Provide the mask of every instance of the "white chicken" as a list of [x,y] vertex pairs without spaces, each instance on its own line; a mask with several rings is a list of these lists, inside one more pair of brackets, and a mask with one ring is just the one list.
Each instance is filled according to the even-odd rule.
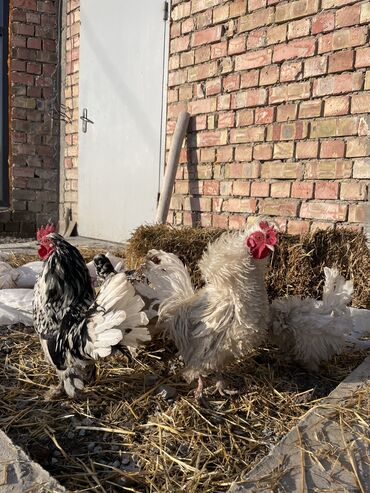
[[271,305],[272,313],[272,319],[270,341],[275,344],[290,358],[300,363],[308,369],[314,371],[318,370],[320,363],[327,361],[333,356],[353,347],[368,348],[366,343],[362,344],[359,338],[362,334],[356,333],[355,317],[348,305],[351,301],[353,290],[353,282],[345,280],[336,268],[330,268],[324,267],[325,281],[322,302],[309,298],[302,299],[296,295],[285,298],[274,300]]
[[[194,291],[188,271],[176,255],[158,250],[150,250],[143,269],[152,291],[146,288],[145,296],[153,299],[153,305],[158,304],[159,323],[163,323],[169,336],[174,342],[185,363],[184,377],[189,382],[198,379],[196,397],[201,398],[203,390],[203,377],[213,372],[217,374],[231,361],[247,356],[265,341],[269,322],[269,306],[264,278],[269,256],[277,241],[277,235],[274,226],[263,219],[244,231],[225,232],[207,248],[198,265],[205,281],[205,287]],[[223,386],[222,380],[218,380],[216,387],[221,394],[229,393]],[[140,292],[140,285],[135,288]]]

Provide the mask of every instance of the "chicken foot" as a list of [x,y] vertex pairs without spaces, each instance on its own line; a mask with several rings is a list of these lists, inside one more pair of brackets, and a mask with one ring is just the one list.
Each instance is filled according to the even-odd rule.
[[218,392],[222,397],[229,397],[234,396],[239,394],[239,391],[235,389],[230,389],[226,388],[226,384],[224,380],[221,375],[218,375],[218,380],[217,380],[215,385],[215,389],[212,394],[214,394]]
[[61,381],[58,385],[54,385],[50,387],[48,391],[46,392],[44,397],[45,401],[51,401],[58,398],[62,397],[65,393],[63,384]]

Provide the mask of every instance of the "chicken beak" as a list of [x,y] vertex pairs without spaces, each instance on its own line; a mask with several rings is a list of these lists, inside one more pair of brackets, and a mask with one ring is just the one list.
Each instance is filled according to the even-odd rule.
[[273,253],[274,249],[274,246],[267,244],[266,243],[267,248],[269,248]]

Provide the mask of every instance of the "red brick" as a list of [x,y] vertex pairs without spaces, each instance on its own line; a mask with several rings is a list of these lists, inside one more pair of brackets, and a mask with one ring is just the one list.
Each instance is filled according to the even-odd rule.
[[300,213],[300,217],[305,218],[319,219],[339,221],[345,221],[347,214],[347,205],[331,202],[307,202],[302,204]]
[[279,2],[276,8],[276,14],[275,21],[278,22],[294,19],[302,17],[306,17],[317,12],[319,7],[319,3],[318,0],[299,0],[292,2],[284,2],[286,3]]
[[366,184],[359,182],[342,182],[340,190],[340,200],[366,200]]
[[283,42],[286,40],[287,32],[287,27],[286,23],[281,25],[273,26],[272,27],[268,27],[266,32],[267,44],[274,44],[278,43]]
[[293,158],[294,150],[294,142],[290,141],[292,142],[275,142],[274,144],[274,148],[273,155],[274,159],[288,159]]
[[238,90],[240,86],[240,74],[236,73],[233,73],[223,78],[223,83],[222,81],[224,91],[229,92]]
[[217,149],[217,161],[220,162],[225,162],[232,161],[233,159],[233,147],[229,146],[224,146],[222,147]]
[[246,13],[247,7],[247,0],[233,0],[230,5],[230,17],[238,17]]
[[240,87],[242,88],[257,87],[259,84],[259,70],[251,70],[246,72],[242,72],[241,76]]
[[266,139],[275,141],[280,140],[293,140],[302,139],[307,137],[308,129],[307,122],[298,121],[293,123],[277,123],[272,125],[268,127]]
[[341,29],[325,35],[319,38],[318,53],[328,52],[335,50],[339,50],[362,45],[366,42],[367,31],[365,27],[362,27],[345,29]]
[[325,74],[327,70],[327,57],[325,56],[317,56],[319,57],[314,57],[309,59],[304,62],[304,77],[310,77]]
[[291,185],[290,182],[282,181],[278,182],[276,182],[271,184],[271,188],[270,193],[271,197],[280,198],[289,198],[290,194],[290,189]]
[[172,53],[176,53],[180,52],[185,51],[189,48],[190,40],[190,35],[180,37],[176,38],[171,41],[170,52]]
[[286,62],[282,64],[280,72],[280,81],[283,82],[298,80],[301,78],[302,74],[302,62]]
[[220,2],[217,0],[192,0],[191,5],[191,13],[197,13],[212,7],[218,4]]
[[367,204],[354,204],[349,206],[349,210],[348,219],[349,222],[355,222],[364,223],[367,210]]
[[321,141],[320,156],[322,158],[335,158],[342,157],[344,156],[345,148],[345,142],[342,140],[331,140],[327,141]]
[[360,20],[360,5],[351,5],[353,6],[348,6],[338,10],[336,13],[336,27],[339,28],[348,26],[352,26],[358,24]]
[[274,12],[273,7],[270,7],[256,11],[240,18],[239,32],[250,31],[259,27],[271,24],[273,22]]
[[253,152],[253,159],[260,160],[270,160],[272,157],[272,151],[273,147],[272,144],[259,144],[254,147]]
[[288,223],[287,230],[288,234],[293,235],[303,235],[308,233],[309,231],[309,225],[310,225],[309,221],[289,220]]
[[258,182],[254,181],[251,185],[251,196],[254,197],[268,197],[269,195],[270,187],[269,183],[265,182]]
[[205,99],[197,100],[189,102],[189,110],[192,115],[197,115],[197,114],[214,112],[216,109],[216,98],[207,98],[209,99]]
[[288,25],[288,39],[299,38],[303,37],[308,35],[310,30],[310,20],[306,18],[291,22]]
[[[206,96],[214,95],[222,93],[221,92],[221,79],[219,78],[215,79],[211,79],[206,82]],[[180,90],[181,92],[181,88],[180,86]]]
[[308,140],[310,141],[305,141],[297,142],[296,147],[296,151],[295,155],[297,159],[313,158],[317,158],[318,156],[318,141],[314,141]]
[[253,213],[256,209],[257,200],[253,198],[244,199],[236,198],[231,198],[224,201],[222,209],[223,212],[248,212]]
[[34,35],[35,29],[33,25],[17,22],[13,22],[12,25],[12,33],[17,35],[32,36]]
[[260,80],[259,82],[261,86],[275,84],[279,79],[279,67],[276,65],[269,65],[271,66],[263,67],[260,71]]
[[273,59],[274,62],[277,62],[294,58],[297,58],[313,56],[315,52],[315,38],[309,38],[307,39],[297,40],[284,44],[274,46]]
[[261,124],[265,124],[272,123],[274,115],[274,107],[265,107],[261,108],[256,108],[255,113],[255,123],[259,125]]
[[291,196],[294,198],[298,198],[309,199],[313,197],[313,183],[311,182],[297,181],[292,183]]
[[221,58],[222,57],[226,57],[227,53],[227,42],[225,41],[211,45],[211,59]]
[[237,36],[239,37],[234,37],[229,40],[228,54],[231,55],[243,53],[245,51],[246,43],[246,37],[244,36]]
[[278,122],[295,120],[297,117],[297,104],[285,104],[287,105],[282,105],[278,106],[277,111],[277,116],[276,121]]
[[245,197],[250,195],[250,189],[251,185],[250,182],[247,182],[238,180],[234,182],[233,187],[233,195],[236,196],[241,196]]
[[[252,125],[254,121],[254,117],[253,110],[242,110],[237,112],[237,126],[245,126]],[[262,122],[256,122],[256,124],[260,124]],[[256,111],[258,110],[257,108]]]
[[370,179],[370,159],[368,158],[366,159],[358,159],[354,161],[353,166],[353,178],[360,179]]
[[317,182],[315,185],[315,198],[318,199],[336,199],[338,198],[339,188],[339,183],[337,182],[327,182],[323,181],[321,182]]
[[218,128],[225,128],[234,127],[235,121],[235,113],[233,112],[221,112],[217,114],[218,120]]
[[221,39],[222,30],[222,26],[217,26],[199,31],[193,33],[192,38],[192,46],[199,46],[205,44],[211,43],[217,41]]
[[18,8],[32,10],[37,10],[37,4],[36,0],[14,0],[13,3],[13,7]]
[[334,12],[327,12],[323,11],[325,12],[321,12],[312,19],[312,26],[311,30],[312,34],[318,34],[318,33],[330,31],[334,29],[335,21],[335,19]]
[[271,104],[286,101],[291,101],[295,100],[308,99],[311,93],[311,87],[310,82],[305,82],[301,83],[293,83],[285,85],[275,86],[269,90],[269,103]]
[[231,105],[231,95],[229,94],[225,94],[220,96],[217,98],[217,109],[218,111],[222,110],[226,110],[230,109]]
[[300,103],[299,110],[299,117],[302,118],[308,118],[317,117],[321,115],[321,104],[322,104],[321,100],[312,100],[308,101],[304,101]]
[[368,157],[370,154],[370,139],[367,137],[358,137],[360,138],[350,139],[347,142],[347,146],[346,157]]
[[266,29],[264,28],[252,31],[248,34],[247,41],[247,49],[250,50],[262,47],[266,45]]
[[220,191],[220,182],[215,180],[205,180],[204,183],[203,188],[203,192],[205,196],[214,195],[219,195]]
[[261,200],[260,205],[260,213],[269,215],[274,216],[296,216],[298,208],[298,201],[294,200],[272,199],[264,199],[266,200]]
[[22,72],[12,72],[11,78],[11,82],[15,84],[33,85],[34,81],[34,78],[32,74],[30,74]]
[[[42,65],[38,63],[34,63],[30,62],[28,63],[27,64],[27,72],[33,74],[40,74],[42,70]],[[12,63],[12,67],[14,64],[15,63]]]
[[366,113],[369,111],[370,107],[370,93],[367,93],[363,92],[365,93],[356,94],[352,96],[351,101],[351,113]]
[[314,162],[308,162],[306,165],[305,175],[305,179],[337,179],[350,178],[352,171],[352,164],[350,161],[338,160],[331,160],[327,161],[321,160]]
[[349,96],[340,96],[336,97],[332,97],[325,100],[324,107],[324,116],[335,116],[344,115],[349,113]]
[[345,73],[337,75],[330,76],[323,78],[314,80],[313,89],[313,96],[319,96],[357,91],[361,89],[363,81],[363,74],[360,72],[353,72],[351,73]]
[[245,91],[237,93],[233,96],[235,100],[233,105],[235,108],[250,107],[260,106],[265,104],[267,100],[267,91],[262,88],[258,89],[249,89]]
[[227,5],[222,5],[213,9],[213,23],[216,23],[224,21],[228,19],[229,15],[229,6]]
[[360,23],[369,23],[370,21],[370,4],[367,2],[365,2],[365,3],[361,5],[360,19]]
[[240,229],[246,226],[246,219],[244,215],[241,216],[237,215],[231,215],[233,216],[229,216],[229,228],[232,229]]
[[235,57],[235,70],[243,70],[248,69],[265,66],[271,63],[272,52],[269,48],[253,52],[249,52]]
[[212,77],[216,75],[218,70],[217,62],[213,61],[213,62],[203,64],[188,68],[188,82],[192,82],[205,79]]
[[218,145],[222,145],[226,144],[227,140],[227,132],[226,130],[222,130],[220,131],[213,131],[203,132],[197,135],[198,145],[201,147],[205,147]]
[[357,68],[370,66],[370,47],[365,47],[367,48],[361,48],[356,50],[356,56],[355,67]]
[[261,127],[245,127],[237,129],[232,129],[230,132],[230,142],[233,143],[256,142],[260,142],[264,140],[264,127],[260,126]]
[[249,12],[259,9],[266,6],[266,0],[249,0],[248,3],[248,8]]
[[210,45],[206,45],[195,49],[195,64],[198,64],[206,62],[210,60]]
[[252,159],[252,146],[250,145],[240,145],[236,147],[235,152],[235,160],[238,161],[251,161]]
[[353,68],[354,54],[352,50],[343,51],[329,55],[329,66],[328,71],[329,73],[334,72],[341,72],[346,70],[350,70]]
[[273,162],[262,163],[261,174],[262,178],[287,179],[300,179],[302,176],[302,167],[299,163],[291,162],[271,161]]

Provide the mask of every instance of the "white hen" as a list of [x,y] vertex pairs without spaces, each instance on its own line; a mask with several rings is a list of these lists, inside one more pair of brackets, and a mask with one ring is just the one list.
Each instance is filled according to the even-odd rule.
[[324,268],[325,282],[322,302],[311,298],[302,299],[296,296],[274,300],[271,305],[272,311],[271,341],[277,345],[287,354],[310,370],[316,371],[320,363],[343,351],[353,332],[353,318],[347,305],[351,302],[353,290],[353,282],[345,280],[336,268]]
[[[203,386],[202,377],[212,372],[219,373],[230,361],[250,355],[266,338],[269,319],[269,306],[264,279],[269,253],[274,249],[277,239],[274,227],[263,220],[247,230],[224,233],[207,248],[198,264],[205,281],[205,287],[194,291],[188,271],[176,255],[152,249],[148,254],[144,272],[153,290],[152,294],[146,291],[146,296],[151,296],[155,303],[159,303],[159,321],[164,323],[170,337],[174,342],[185,363],[184,377],[189,382],[198,378],[197,396],[201,398]],[[217,387],[221,394],[224,392],[220,380]]]

